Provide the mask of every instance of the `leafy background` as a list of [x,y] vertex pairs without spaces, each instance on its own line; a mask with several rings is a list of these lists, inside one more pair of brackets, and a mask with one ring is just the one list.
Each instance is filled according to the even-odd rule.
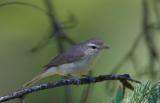
[[[67,21],[71,14],[75,17],[77,24],[74,28],[64,29],[65,31],[71,39],[77,42],[83,41],[94,37],[98,37],[103,39],[109,46],[110,44],[110,49],[104,51],[102,56],[99,61],[94,68],[93,75],[110,74],[115,66],[119,63],[128,52],[131,48],[138,35],[142,33],[143,29],[143,20],[146,16],[144,15],[143,6],[144,2],[142,1],[147,1],[148,5],[149,18],[148,22],[154,27],[154,25],[158,26],[160,22],[158,21],[157,16],[159,15],[159,11],[160,0],[97,0],[55,0],[51,3],[53,3],[58,19],[62,22]],[[0,6],[0,51],[0,95],[3,95],[15,90],[19,89],[22,85],[40,72],[43,68],[42,67],[55,56],[59,53],[58,52],[55,39],[53,39],[43,48],[36,52],[31,52],[30,50],[46,37],[51,34],[53,28],[49,19],[44,13],[33,8],[22,5],[17,4],[11,5]],[[118,67],[118,73],[128,73],[134,78],[143,82],[144,81],[150,80],[154,82],[158,81],[160,69],[159,66],[159,61],[157,60],[153,67],[147,67],[150,62],[149,50],[143,37],[138,45],[135,53],[136,57],[136,66],[130,61],[125,61],[123,66]],[[115,94],[115,90],[119,87],[120,83],[115,81],[108,82],[103,82],[91,85],[91,90],[87,99],[87,103],[111,103]],[[48,103],[66,103],[66,98],[65,87],[55,89],[51,89],[31,94],[26,97],[26,102],[32,103],[36,102],[41,103],[47,102]],[[70,103],[79,103],[81,100],[83,89],[87,86],[71,86],[71,98]],[[12,2],[23,2],[33,4],[37,6],[45,9],[45,6],[43,0],[12,0]],[[154,31],[154,35],[153,39],[157,48],[156,50],[159,54],[159,28],[153,29],[151,30]],[[60,79],[59,75],[53,77],[47,78],[39,82],[47,82],[47,81]],[[11,1],[8,0],[1,0],[0,3],[1,4]],[[19,100],[9,101],[8,103],[17,103]],[[151,74],[151,71],[154,69],[155,74]],[[126,95],[128,95],[130,91],[128,89]],[[65,45],[67,49],[70,45]]]

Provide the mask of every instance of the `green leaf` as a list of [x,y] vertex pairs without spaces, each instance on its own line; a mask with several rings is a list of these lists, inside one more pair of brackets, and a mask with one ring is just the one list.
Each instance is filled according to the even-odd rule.
[[117,90],[115,98],[112,103],[122,103],[122,101],[124,97],[124,88],[121,86],[119,86],[118,90]]
[[131,97],[129,97],[126,103],[157,103],[160,98],[160,82],[157,83],[153,85],[152,86],[150,82],[148,82],[143,84],[142,84],[135,88],[134,92],[132,93]]

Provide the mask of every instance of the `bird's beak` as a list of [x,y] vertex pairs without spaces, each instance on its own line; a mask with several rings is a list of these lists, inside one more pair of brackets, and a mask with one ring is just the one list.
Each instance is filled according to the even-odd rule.
[[108,49],[110,47],[108,45],[104,44],[101,46],[101,49]]

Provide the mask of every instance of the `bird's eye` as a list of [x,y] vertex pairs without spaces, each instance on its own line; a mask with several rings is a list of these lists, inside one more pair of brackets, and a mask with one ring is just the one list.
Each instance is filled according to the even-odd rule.
[[91,46],[92,49],[96,49],[98,47],[94,46]]

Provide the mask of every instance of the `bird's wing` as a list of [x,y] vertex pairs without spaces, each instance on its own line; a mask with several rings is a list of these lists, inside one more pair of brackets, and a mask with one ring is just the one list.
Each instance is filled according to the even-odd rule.
[[72,50],[65,52],[61,54],[60,54],[51,60],[48,64],[44,66],[46,69],[44,71],[51,67],[55,66],[59,66],[59,65],[73,62],[80,60],[84,57],[84,53],[77,50],[71,51]]

